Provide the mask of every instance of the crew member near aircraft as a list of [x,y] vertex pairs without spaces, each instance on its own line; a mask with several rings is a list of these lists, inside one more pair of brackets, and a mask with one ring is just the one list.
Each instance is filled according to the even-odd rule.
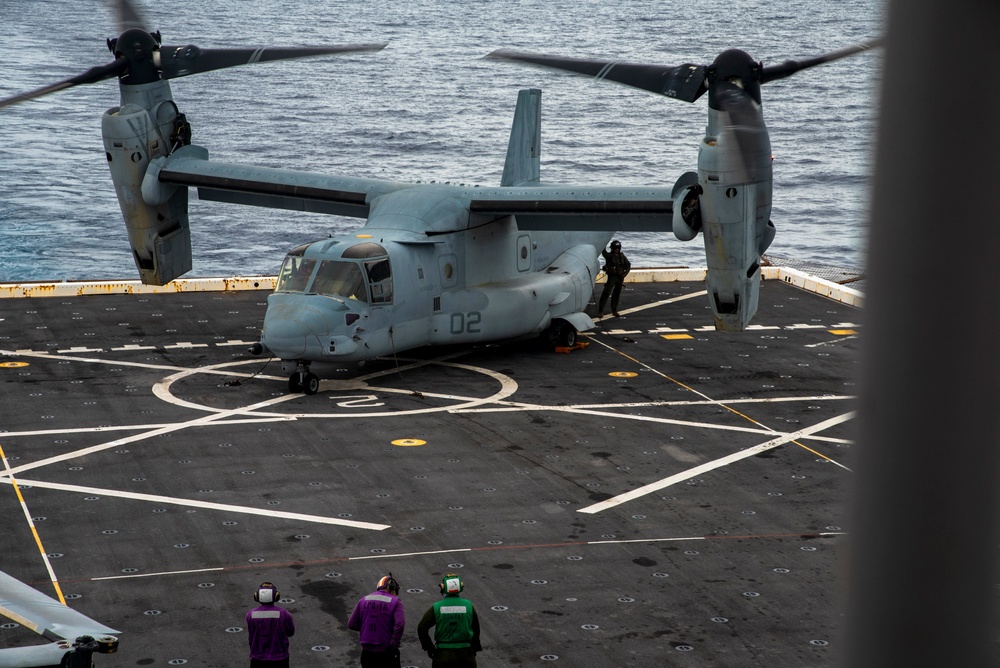
[[610,295],[612,315],[619,316],[618,310],[619,300],[625,276],[630,272],[631,265],[628,259],[621,251],[621,243],[614,239],[610,245],[610,251],[602,250],[605,263],[603,270],[608,276],[598,304],[598,317],[603,317],[605,306]]
[[400,668],[400,654],[399,647],[405,624],[404,605],[398,597],[400,586],[390,573],[378,581],[376,591],[361,598],[357,603],[348,621],[348,629],[361,632],[359,640],[362,650],[360,661],[362,668]]
[[[432,659],[432,668],[476,668],[476,653],[481,651],[479,620],[472,603],[459,595],[464,590],[464,584],[457,574],[449,573],[443,577],[440,588],[444,598],[431,606],[423,616],[418,625],[418,635],[422,647]],[[435,630],[434,642],[429,635],[429,630],[433,626]]]
[[289,664],[289,638],[294,635],[295,629],[292,614],[275,603],[281,596],[275,585],[269,582],[263,582],[254,593],[254,600],[261,605],[246,612],[246,622],[249,634],[250,658],[250,668],[287,668]]

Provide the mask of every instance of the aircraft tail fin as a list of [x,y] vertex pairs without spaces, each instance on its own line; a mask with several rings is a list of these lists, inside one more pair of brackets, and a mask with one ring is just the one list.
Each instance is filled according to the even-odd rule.
[[500,186],[511,186],[540,181],[540,171],[541,111],[540,113],[541,89],[523,89],[519,92],[509,140],[504,169]]

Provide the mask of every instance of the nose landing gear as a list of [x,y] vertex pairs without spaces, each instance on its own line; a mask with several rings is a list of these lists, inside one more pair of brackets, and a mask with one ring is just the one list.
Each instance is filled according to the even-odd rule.
[[319,377],[309,371],[308,364],[298,362],[295,369],[290,375],[288,382],[288,388],[291,393],[303,393],[307,395],[312,395],[317,393],[319,389]]

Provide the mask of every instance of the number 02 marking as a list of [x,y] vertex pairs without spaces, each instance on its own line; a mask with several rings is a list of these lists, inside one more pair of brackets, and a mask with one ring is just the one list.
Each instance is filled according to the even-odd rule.
[[450,333],[456,335],[465,333],[470,334],[476,334],[481,332],[480,326],[481,322],[481,312],[473,311],[474,312],[464,313],[457,312],[450,315]]

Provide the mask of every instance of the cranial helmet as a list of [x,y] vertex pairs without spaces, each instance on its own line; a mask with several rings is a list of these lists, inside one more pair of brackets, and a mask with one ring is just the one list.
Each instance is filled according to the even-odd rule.
[[253,595],[255,601],[264,604],[274,604],[280,597],[280,593],[274,584],[267,582],[262,582]]
[[390,574],[379,579],[377,586],[377,590],[386,590],[395,595],[399,593],[400,586],[390,572]]
[[464,588],[464,584],[458,575],[453,573],[449,573],[444,576],[440,585],[441,594],[459,594]]
[[610,245],[611,249],[613,250],[617,250],[621,248],[621,242],[617,240],[613,240]]

